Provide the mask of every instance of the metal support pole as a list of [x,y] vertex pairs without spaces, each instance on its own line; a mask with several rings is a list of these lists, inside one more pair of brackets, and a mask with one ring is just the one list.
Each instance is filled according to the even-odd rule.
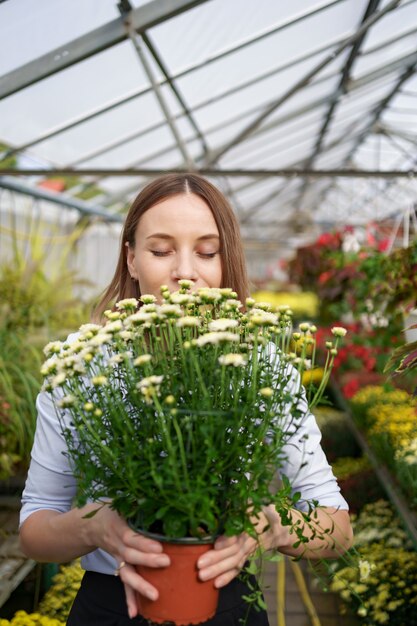
[[262,123],[266,119],[278,108],[294,94],[309,83],[314,76],[315,76],[328,65],[348,47],[353,44],[364,35],[369,28],[390,11],[397,7],[401,0],[390,0],[382,10],[369,17],[355,33],[338,46],[336,50],[329,55],[309,72],[281,97],[270,105],[254,120],[247,126],[235,137],[221,148],[213,153],[210,158],[206,161],[206,166],[216,163],[219,159],[222,156],[237,144],[242,142],[258,128]]
[[183,141],[173,117],[170,112],[164,98],[159,84],[154,75],[150,64],[142,47],[143,38],[136,33],[129,17],[129,12],[125,16],[124,22],[128,35],[132,42],[148,78],[151,84],[158,102],[177,144],[183,158],[185,166],[189,170],[195,170],[195,164],[187,149],[185,142]]

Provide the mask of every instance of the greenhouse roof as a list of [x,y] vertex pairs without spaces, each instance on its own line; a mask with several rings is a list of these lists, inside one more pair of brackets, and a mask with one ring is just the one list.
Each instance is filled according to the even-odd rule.
[[417,153],[417,0],[295,0],[286,3],[273,0],[151,0],[122,0],[4,0],[0,4],[0,97],[1,187],[49,198],[54,194],[39,183],[47,177],[71,175],[71,186],[54,198],[78,209],[117,219],[145,181],[159,172],[182,169],[201,171],[221,187],[237,211],[246,240],[297,244],[321,227],[397,217],[415,206]]

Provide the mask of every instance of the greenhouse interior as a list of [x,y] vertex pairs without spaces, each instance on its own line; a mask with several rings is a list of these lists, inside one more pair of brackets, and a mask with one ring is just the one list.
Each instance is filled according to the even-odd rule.
[[[93,375],[78,410],[71,394],[56,403],[56,415],[68,414],[100,439],[101,427],[96,424],[114,381],[119,383],[123,401],[124,374],[137,377],[132,398],[157,419],[168,416],[173,445],[190,473],[193,461],[185,458],[176,416],[191,410],[169,390],[163,402],[160,387],[175,370],[179,386],[179,361],[203,343],[194,366],[203,387],[201,407],[232,414],[241,400],[241,390],[260,381],[263,405],[253,398],[249,410],[271,411],[286,394],[264,382],[261,355],[272,336],[283,361],[298,369],[298,376],[321,432],[321,444],[348,507],[354,541],[346,548],[308,557],[308,543],[287,520],[305,551],[294,551],[263,550],[262,534],[255,540],[261,553],[251,551],[248,572],[257,572],[261,591],[250,594],[249,613],[266,616],[263,622],[249,616],[243,623],[289,626],[417,625],[417,0],[293,0],[0,0],[0,451],[0,626],[64,626],[83,579],[85,546],[70,558],[48,558],[51,552],[27,548],[19,538],[19,516],[39,415],[38,393],[49,394],[61,384],[76,395],[76,370],[63,370],[71,352],[70,334],[80,332],[79,355],[97,346],[83,361],[82,377],[103,351],[98,342],[122,342],[130,349],[113,357],[110,379]],[[222,242],[217,253],[209,242],[192,249],[192,272],[218,266],[231,282],[199,282],[199,274],[176,273],[178,294],[166,286],[156,297],[140,300],[136,243],[122,235],[124,221],[139,192],[166,174],[201,177],[227,200],[240,229],[249,282],[246,302],[236,284],[241,267],[236,246],[204,194],[185,188],[148,204],[137,225],[159,209],[179,238],[161,234],[150,269],[174,263],[193,227],[202,233],[209,218]],[[139,369],[151,355],[134,354],[171,328],[176,332],[172,363],[163,356],[141,381]],[[101,481],[99,460],[93,452],[89,468],[73,470],[83,483]],[[107,294],[107,309],[99,324],[92,315],[117,271],[120,281]],[[211,620],[147,619],[145,614],[129,623],[212,624]],[[226,426],[211,456],[219,458],[234,429]],[[121,552],[115,572],[123,583],[132,566]],[[117,432],[102,444],[118,461]],[[160,521],[179,495],[173,493],[155,516]],[[205,287],[217,288],[219,304],[208,305]],[[223,387],[219,394],[210,390],[219,370]],[[229,332],[215,345],[208,340],[218,330]],[[67,625],[128,623],[75,620]],[[313,514],[301,513],[305,529],[311,529]],[[236,400],[224,398],[238,379]],[[164,494],[162,468],[154,492]],[[269,434],[250,450],[268,448]],[[221,355],[213,372],[208,360],[212,354]],[[145,439],[132,442],[145,454]],[[39,464],[39,440],[31,463]],[[181,206],[173,204],[178,197],[191,204]],[[41,422],[36,437],[46,437]],[[248,477],[242,465],[235,476]],[[117,269],[120,250],[124,270]]]

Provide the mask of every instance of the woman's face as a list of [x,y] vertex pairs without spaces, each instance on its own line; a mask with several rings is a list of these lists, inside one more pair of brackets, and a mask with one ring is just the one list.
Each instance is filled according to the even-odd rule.
[[194,282],[193,289],[204,287],[220,287],[222,278],[219,232],[213,214],[205,201],[195,194],[186,193],[172,196],[148,209],[139,220],[135,236],[135,248],[127,247],[127,264],[131,276],[138,281],[141,294],[153,294],[160,300],[160,285],[167,285],[171,292],[179,289],[178,280],[187,279]]

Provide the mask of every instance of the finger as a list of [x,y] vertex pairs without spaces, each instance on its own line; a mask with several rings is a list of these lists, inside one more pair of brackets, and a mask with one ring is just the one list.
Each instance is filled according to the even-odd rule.
[[129,529],[123,534],[123,540],[125,544],[135,548],[146,552],[159,553],[163,552],[163,545],[159,542],[152,539],[146,537]]
[[138,612],[137,605],[135,590],[129,585],[125,583],[124,586],[127,606],[129,618],[131,619],[137,616]]
[[[205,565],[200,569],[199,578],[202,580],[216,579],[229,571],[233,573],[229,579],[230,580],[242,569],[247,559],[248,555],[252,553],[254,548],[253,541],[249,536],[247,539],[239,542],[231,554],[228,550],[218,551],[218,555],[220,558]],[[223,578],[221,581],[221,586],[223,586]]]
[[214,582],[214,586],[219,589],[229,584],[234,578],[240,574],[242,568],[234,568],[234,569],[227,572],[216,578],[215,578]]
[[[137,591],[142,595],[152,600],[156,600],[158,598],[159,594],[157,589],[137,573],[135,568],[131,565],[126,564],[120,571],[120,577],[125,586],[130,587],[133,591]],[[131,597],[129,594],[129,598]]]
[[123,546],[122,555],[123,560],[132,565],[143,565],[154,568],[166,567],[170,565],[170,559],[168,555],[164,553],[145,552],[134,548]]

